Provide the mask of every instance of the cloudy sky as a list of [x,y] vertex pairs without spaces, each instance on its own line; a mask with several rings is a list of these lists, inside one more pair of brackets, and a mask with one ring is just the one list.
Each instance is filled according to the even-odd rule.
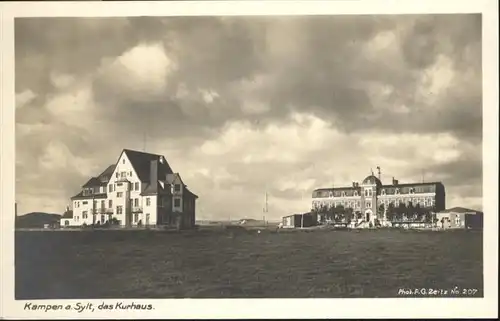
[[309,210],[311,190],[320,187],[350,185],[352,181],[360,181],[379,165],[382,169],[382,181],[388,183],[393,175],[402,182],[443,181],[447,190],[447,205],[482,209],[482,118],[481,17],[477,15],[403,15],[397,16],[222,17],[76,18],[17,18],[15,24],[16,111],[16,196],[20,214],[33,211],[61,212],[87,179],[115,161],[123,148],[143,150],[145,133],[147,152],[163,154],[192,190],[199,195],[198,218],[262,217],[265,191],[269,193],[269,218]]

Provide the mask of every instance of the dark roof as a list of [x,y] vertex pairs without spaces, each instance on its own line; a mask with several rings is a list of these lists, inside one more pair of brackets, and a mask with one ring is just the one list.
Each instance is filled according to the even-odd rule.
[[395,185],[393,184],[382,185],[382,187],[386,188],[391,187],[412,187],[416,186],[435,185],[443,185],[442,182],[422,182],[420,183],[405,183],[403,184],[399,183]]
[[[112,164],[114,165],[109,165],[105,170],[96,177],[92,177],[81,187],[84,188],[97,187],[104,186],[106,185],[116,166],[116,165]],[[105,177],[108,177],[108,180],[104,180]]]
[[[142,182],[150,182],[150,178],[151,162],[158,159],[158,177],[164,177],[168,174],[173,172],[170,166],[166,160],[162,155],[148,153],[142,152],[126,149],[122,150],[125,152],[127,156],[139,178]],[[160,158],[162,158],[164,162],[159,162]]]
[[112,164],[108,166],[102,173],[98,175],[98,178],[101,180],[106,176],[110,177],[113,173],[116,167],[116,165],[114,164]]
[[89,199],[87,200],[94,199],[98,199],[107,198],[107,193],[103,193],[87,195],[83,195],[83,191],[82,191],[75,195],[76,196],[71,197],[71,200],[84,200]]
[[381,181],[377,177],[373,175],[369,175],[363,180],[362,184],[371,184],[375,185],[380,186],[382,185]]
[[101,181],[96,177],[92,177],[81,187],[85,188],[94,187],[98,187],[102,185]]
[[61,218],[73,218],[73,211],[71,210],[67,210],[62,216]]
[[[401,184],[399,183],[395,185],[391,184],[388,184],[379,186],[379,187],[384,188],[389,188],[393,187],[395,188],[408,187],[412,187],[430,185],[444,185],[440,182],[426,182],[422,183],[409,183]],[[360,190],[360,187],[348,186],[344,187],[320,188],[313,190],[316,191],[334,191],[351,190],[355,189],[356,190]]]
[[187,186],[184,186],[184,189],[185,191],[196,199],[200,198],[199,197],[188,189]]
[[477,213],[481,213],[481,211],[479,211],[462,207],[455,207],[441,211],[441,213],[452,213],[450,212],[457,213],[470,213],[472,212]]
[[141,196],[149,195],[153,195],[157,194],[159,189],[158,188],[158,182],[154,182],[156,183],[151,183],[147,185],[143,192],[142,191]]

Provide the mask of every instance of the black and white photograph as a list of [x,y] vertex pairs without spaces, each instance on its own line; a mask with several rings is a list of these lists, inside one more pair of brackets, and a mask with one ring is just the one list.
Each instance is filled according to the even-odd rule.
[[[12,88],[11,110],[13,137],[3,130],[2,141],[12,139],[11,167],[2,148],[2,190],[9,189],[2,197],[2,217],[9,217],[10,227],[2,223],[2,233],[12,234],[11,280],[14,300],[24,316],[50,317],[58,312],[104,316],[105,312],[148,313],[170,299],[299,299],[370,299],[370,304],[379,306],[379,299],[395,299],[392,310],[401,302],[425,299],[484,300],[498,295],[486,275],[485,264],[498,221],[497,194],[497,144],[489,148],[485,143],[498,139],[498,123],[491,122],[499,107],[485,97],[485,69],[485,15],[481,12],[350,13],[282,14],[270,10],[268,14],[186,14],[114,15],[103,14],[79,16],[73,7],[68,14],[12,17],[12,78],[2,77]],[[307,310],[308,301],[291,301],[279,307]],[[435,300],[435,316],[453,313]],[[4,179],[9,172],[15,180],[9,185]]]

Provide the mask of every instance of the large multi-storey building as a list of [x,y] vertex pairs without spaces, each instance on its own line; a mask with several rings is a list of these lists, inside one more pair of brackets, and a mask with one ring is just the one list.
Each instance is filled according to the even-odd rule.
[[61,226],[73,226],[102,224],[113,221],[122,226],[135,226],[170,225],[185,228],[195,227],[195,204],[198,197],[188,189],[178,173],[174,173],[165,158],[159,155],[124,149],[120,155],[116,163],[107,167],[104,171],[97,176],[91,178],[82,186],[82,190],[76,195],[71,198],[72,216],[61,219]]
[[382,203],[385,209],[389,208],[391,202],[396,208],[400,204],[410,205],[410,203],[416,206],[417,204],[422,208],[431,208],[437,212],[445,209],[445,190],[444,185],[440,182],[412,183],[400,184],[398,180],[392,179],[392,184],[388,185],[382,184],[381,180],[372,174],[364,179],[361,184],[355,182],[349,187],[322,188],[314,190],[312,194],[312,208],[317,209],[327,207],[342,206],[345,208],[350,208],[355,212],[361,213],[362,218],[367,222],[374,222],[376,218],[383,221],[386,217],[380,217],[379,208]]

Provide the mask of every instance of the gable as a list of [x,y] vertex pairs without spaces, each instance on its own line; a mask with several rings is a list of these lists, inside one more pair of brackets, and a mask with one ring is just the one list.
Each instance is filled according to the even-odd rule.
[[150,178],[151,164],[152,161],[157,161],[158,167],[157,169],[158,173],[158,177],[164,178],[168,174],[172,174],[173,172],[170,166],[164,157],[160,155],[147,153],[125,149],[123,152],[125,154],[132,165],[139,179],[143,182],[150,182]]

